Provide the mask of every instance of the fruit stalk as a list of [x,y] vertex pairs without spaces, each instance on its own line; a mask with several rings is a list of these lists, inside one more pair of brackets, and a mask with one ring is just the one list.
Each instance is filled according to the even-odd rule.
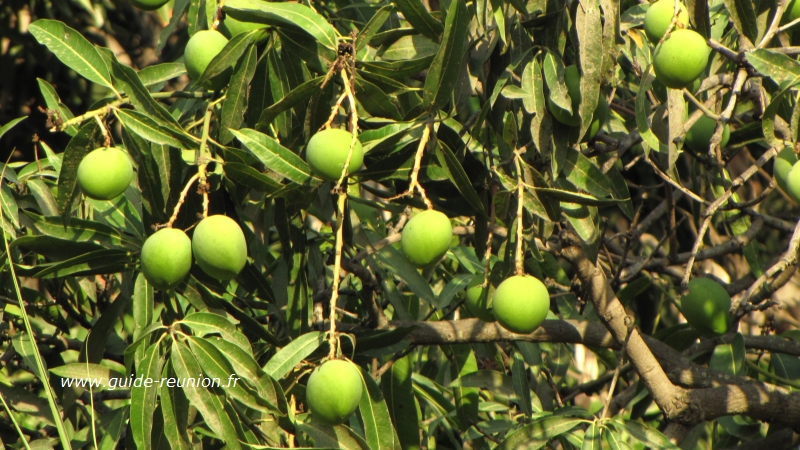
[[196,163],[198,163],[199,189],[202,193],[203,197],[203,218],[209,217],[208,216],[209,195],[208,197],[209,185],[207,179],[206,169],[208,164],[207,159],[210,155],[207,155],[208,153],[207,143],[209,138],[209,131],[210,123],[214,102],[212,102],[207,109],[204,119],[202,136],[196,159]]
[[408,188],[405,192],[389,199],[392,200],[407,196],[413,196],[415,188],[419,193],[423,200],[429,210],[433,210],[433,206],[430,200],[428,199],[425,191],[419,183],[418,178],[419,172],[421,168],[421,161],[426,146],[430,138],[432,127],[432,117],[430,117],[426,124],[418,146]]
[[328,339],[329,343],[329,359],[334,359],[338,348],[338,338],[336,335],[335,321],[336,317],[336,308],[340,281],[341,263],[343,243],[344,216],[347,193],[344,190],[338,194],[337,209],[338,209],[339,221],[336,233],[333,278],[331,290],[330,307],[329,318],[330,326]]
[[100,129],[104,137],[104,147],[110,147],[111,145],[111,138],[109,133],[105,125],[100,117],[101,116],[94,116],[94,118],[97,122]]
[[520,153],[515,150],[515,161],[517,172],[517,198],[518,202],[517,207],[517,221],[516,240],[515,263],[515,275],[524,275],[523,250],[523,212],[524,190],[524,184],[522,178],[522,173],[520,161]]
[[[350,106],[350,129],[352,136],[350,147],[344,166],[342,173],[336,185],[336,189],[340,189],[348,172],[347,168],[349,167],[353,153],[353,150],[357,142],[357,114],[355,98],[351,89],[350,82],[345,69],[343,67],[340,73],[344,87],[344,94],[348,98]],[[339,212],[343,213],[341,207]],[[336,108],[338,111],[338,106]]]
[[665,33],[658,42],[661,43],[670,36],[670,34],[678,23],[681,10],[680,7],[680,0],[674,0],[674,13],[671,21]]
[[177,219],[181,207],[184,202],[188,194],[189,189],[194,182],[199,179],[199,173],[192,176],[187,183],[182,191],[177,203],[169,220],[165,226],[167,228],[172,228],[173,224]]

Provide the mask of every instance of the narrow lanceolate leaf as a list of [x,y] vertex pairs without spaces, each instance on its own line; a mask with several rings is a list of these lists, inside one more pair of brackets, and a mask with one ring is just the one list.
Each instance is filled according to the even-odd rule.
[[140,136],[146,140],[157,144],[180,148],[193,148],[198,145],[189,135],[181,131],[176,130],[167,123],[160,122],[154,118],[146,114],[133,110],[116,110],[115,114],[126,129]]
[[178,24],[184,15],[189,6],[190,0],[175,0],[170,20],[166,27],[164,27],[160,34],[157,46],[157,51],[159,54],[166,44],[168,39],[173,33]]
[[411,26],[421,34],[437,42],[444,29],[441,22],[435,19],[428,11],[421,0],[396,0],[395,3],[397,7]]
[[287,26],[297,28],[306,32],[311,35],[328,48],[336,50],[338,46],[338,34],[333,26],[323,17],[307,6],[297,3],[289,3],[265,2],[254,0],[229,0],[225,2],[224,11],[237,19],[267,23],[277,26]]
[[580,83],[580,89],[581,99],[578,112],[582,121],[579,134],[579,138],[585,134],[592,122],[595,109],[597,105],[600,93],[601,70],[603,63],[603,44],[601,13],[597,0],[581,0],[576,10],[576,31],[578,38],[580,69],[581,74]]
[[412,376],[413,369],[410,355],[397,360],[383,376],[380,385],[393,423],[397,432],[402,449],[419,449],[420,445],[417,411],[413,389]]
[[234,325],[223,316],[209,312],[205,312],[201,311],[190,314],[178,323],[185,325],[192,329],[197,334],[203,336],[210,334],[219,334],[225,339],[237,345],[247,351],[250,351],[250,344],[246,337],[238,331]]
[[428,282],[422,277],[415,266],[398,250],[391,246],[386,246],[376,253],[377,260],[384,264],[387,267],[406,284],[411,291],[421,299],[431,304],[435,304],[436,297]]
[[784,85],[788,84],[793,85],[800,81],[800,63],[784,54],[764,49],[759,49],[754,51],[746,53],[747,61],[760,73],[771,78],[779,85]]
[[613,420],[614,426],[619,430],[625,432],[636,440],[648,447],[669,450],[678,450],[679,447],[674,444],[665,436],[661,432],[642,423],[632,420]]
[[585,191],[599,198],[610,197],[612,192],[608,179],[594,162],[575,149],[569,148],[566,155],[563,166],[563,173],[571,183],[580,189]]
[[95,83],[112,88],[112,83],[108,68],[96,48],[77,31],[59,21],[46,19],[40,19],[31,24],[29,29],[39,42],[44,45],[59,58],[59,60],[85,78]]
[[356,42],[356,53],[369,44],[369,41],[378,33],[380,29],[389,17],[394,8],[394,5],[390,4],[384,6],[376,12],[365,26],[359,32]]
[[652,70],[652,66],[648,66],[642,74],[639,91],[636,96],[635,108],[637,126],[639,133],[643,140],[642,144],[644,148],[646,157],[651,149],[659,151],[661,145],[658,139],[650,128],[648,117],[650,114],[650,103],[647,97],[647,92],[652,84],[654,77]]
[[220,128],[220,139],[223,144],[226,144],[233,140],[233,134],[229,131],[232,129],[238,129],[242,123],[244,113],[247,107],[247,97],[249,90],[248,88],[256,70],[257,54],[255,46],[250,46],[244,57],[240,59],[233,74],[222,110]]
[[6,184],[0,183],[0,208],[7,218],[11,220],[15,227],[19,228],[20,224],[19,219],[19,209],[13,195],[10,187]]
[[542,446],[551,439],[561,434],[571,430],[580,424],[588,422],[587,420],[580,418],[561,416],[550,416],[536,421],[519,429],[506,438],[501,444],[496,447],[497,450],[510,450],[519,448],[525,444],[542,442]]
[[[46,379],[38,369],[35,353],[37,350],[28,333],[19,332],[12,337],[11,341],[15,351],[21,356],[24,363],[29,371],[35,375],[41,380]],[[42,361],[44,371],[48,370],[46,363],[43,359]]]
[[195,81],[195,85],[202,85],[205,81],[213,78],[225,72],[237,63],[250,46],[255,35],[261,31],[254,30],[246,33],[241,33],[233,37],[208,65],[202,75]]
[[[137,448],[148,450],[151,448],[151,433],[153,426],[153,415],[156,405],[156,401],[159,385],[143,383],[143,386],[131,389],[131,399],[130,422],[134,440]],[[146,351],[144,357],[137,368],[140,375],[155,380],[159,379],[162,371],[163,359],[159,351],[159,345],[152,345]]]
[[146,113],[159,122],[167,124],[173,128],[173,132],[180,130],[180,125],[164,107],[153,99],[150,93],[146,88],[139,75],[131,68],[113,59],[111,65],[112,74],[115,84],[120,90],[125,92],[133,105],[141,112]]
[[751,44],[757,42],[758,34],[756,15],[752,2],[744,0],[723,0],[726,7],[730,15],[734,26],[741,35],[747,37]]
[[215,386],[222,387],[225,394],[226,395],[239,401],[243,404],[256,410],[260,410],[267,404],[259,399],[243,380],[233,379],[236,375],[232,366],[222,353],[212,344],[207,340],[203,338],[193,336],[189,336],[187,340],[194,355],[204,372],[206,376],[212,379]]
[[297,183],[310,183],[313,178],[310,168],[306,162],[302,160],[299,156],[281,145],[274,139],[267,135],[251,129],[244,129],[236,131],[231,129],[232,134],[247,147],[247,149],[267,167],[271,170]]
[[0,127],[0,138],[9,130],[15,126],[17,124],[26,118],[28,117],[26,116],[22,117],[20,117],[12,120]]
[[300,362],[311,354],[322,344],[324,337],[324,333],[315,331],[304,334],[300,336],[284,347],[271,358],[263,368],[264,372],[275,379],[281,379],[287,374]]
[[242,163],[237,163],[227,162],[224,166],[224,170],[227,178],[244,186],[270,194],[282,189],[284,186],[269,176],[259,171],[252,167]]
[[[64,122],[74,117],[74,116],[67,106],[63,104],[54,87],[46,81],[41,79],[37,79],[41,92],[47,106],[47,109],[58,114],[57,120],[55,117],[52,125],[56,125],[56,120],[64,121]],[[68,135],[73,136],[79,131],[74,125],[71,125],[64,129],[64,130]]]
[[109,385],[109,379],[113,379],[126,378],[123,374],[112,370],[98,364],[90,363],[71,363],[48,370],[53,374],[64,379],[85,381],[86,386],[82,386],[88,388],[90,384],[93,389],[100,390],[105,390]]
[[448,176],[452,182],[474,210],[481,215],[486,215],[481,201],[470,180],[456,156],[444,142],[438,141],[436,147],[436,156],[442,166],[447,170]]
[[730,344],[724,343],[716,346],[709,362],[709,367],[715,370],[731,375],[745,375],[747,370],[745,366],[745,349],[743,336],[738,332]]
[[150,86],[165,82],[180,76],[186,74],[186,69],[184,63],[172,62],[152,65],[140,70],[137,74],[142,83],[146,86]]
[[580,450],[602,450],[601,430],[597,422],[593,422],[587,429],[584,435],[584,440]]
[[379,386],[365,369],[361,368],[363,393],[359,406],[359,410],[364,426],[364,434],[370,449],[385,450],[393,450],[399,447],[399,440],[392,425],[390,414],[382,393]]
[[201,368],[188,346],[176,339],[173,342],[170,360],[175,373],[179,380],[183,382],[183,390],[190,403],[200,412],[206,425],[215,433],[224,440],[228,447],[235,449],[240,449],[236,429],[229,416],[224,409],[220,411],[217,404],[226,402],[224,396],[218,392],[197,384],[198,379],[203,372]]
[[77,170],[81,161],[86,154],[95,148],[95,143],[100,134],[96,121],[91,121],[81,127],[78,133],[70,141],[65,149],[63,158],[62,167],[58,181],[58,188],[57,205],[62,215],[62,219],[64,224],[68,222],[71,215],[71,207],[74,199],[78,192],[77,177]]
[[134,284],[133,303],[133,309],[134,327],[133,336],[134,340],[138,339],[144,329],[148,327],[153,320],[154,288],[146,279],[142,273],[139,273]]
[[345,450],[370,450],[372,449],[360,436],[347,426],[343,425],[329,425],[316,420],[312,416],[310,420],[304,423],[297,423],[297,428],[314,439],[315,448],[333,448]]
[[516,394],[518,404],[525,415],[530,418],[533,412],[531,402],[530,385],[527,376],[527,370],[522,356],[518,353],[514,353],[514,356],[512,368],[512,376],[515,394]]
[[449,7],[445,24],[444,35],[439,49],[432,62],[424,85],[423,108],[430,112],[434,112],[442,108],[450,99],[458,79],[458,75],[462,68],[463,57],[468,45],[469,14],[465,2],[453,1]]
[[286,96],[279,100],[273,105],[261,112],[261,116],[258,119],[256,126],[259,130],[265,129],[279,114],[298,104],[307,100],[313,95],[319,91],[319,88],[325,78],[324,75],[311,79],[293,89]]
[[549,93],[549,100],[556,106],[571,114],[572,112],[572,102],[567,90],[564,77],[564,67],[560,58],[552,52],[547,52],[544,58],[543,67],[544,78],[546,82]]

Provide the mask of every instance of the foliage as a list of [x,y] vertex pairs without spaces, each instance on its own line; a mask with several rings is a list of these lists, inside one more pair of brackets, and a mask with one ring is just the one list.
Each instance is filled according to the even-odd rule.
[[[697,89],[660,89],[652,68],[653,47],[642,28],[647,5],[607,0],[337,1],[175,0],[156,13],[167,19],[158,39],[158,49],[231,19],[268,25],[233,36],[198,79],[187,81],[185,65],[167,51],[159,62],[139,69],[54,14],[42,14],[27,30],[83,88],[76,91],[38,79],[49,122],[65,145],[40,144],[46,158],[0,165],[2,351],[0,440],[10,447],[262,448],[432,449],[647,448],[724,448],[743,442],[790,442],[800,431],[800,342],[770,334],[799,320],[776,310],[776,292],[790,281],[798,265],[797,202],[770,183],[768,169],[777,152],[797,142],[800,111],[796,97],[800,70],[790,29],[780,23],[786,5],[777,1],[687,1],[691,25],[714,50]],[[219,282],[196,265],[176,289],[155,290],[141,271],[140,255],[144,240],[166,225],[191,232],[201,217],[216,214],[230,216],[244,230],[249,258],[235,280]],[[544,281],[551,296],[547,319],[535,332],[522,336],[476,318],[463,306],[469,283],[483,277],[486,305],[502,280],[524,273]],[[345,357],[359,365],[364,388],[357,414],[341,425],[324,425],[309,414],[304,391],[311,371],[324,360]],[[703,339],[681,318],[680,297],[689,280],[706,273],[732,295],[730,334]],[[124,194],[109,201],[84,197],[77,181],[78,164],[92,149],[111,145],[124,149],[135,164],[136,177]],[[329,127],[347,129],[365,150],[363,167],[332,182],[319,178],[305,160],[305,145],[318,130]],[[441,262],[419,269],[401,252],[400,235],[412,214],[434,208],[450,217],[454,238]],[[685,148],[682,139],[703,113],[716,121],[707,151]],[[563,74],[570,64],[580,68],[579,100],[572,99]],[[597,136],[590,129],[602,95],[612,107]],[[195,87],[229,73],[231,78],[218,92]],[[124,383],[130,380],[181,378],[183,385]],[[579,119],[572,128],[553,119],[553,107]],[[95,92],[92,106],[66,97]],[[221,386],[186,383],[187,379],[221,379]],[[91,12],[110,2],[75,1]],[[22,122],[23,117],[3,124],[0,137]],[[64,385],[71,379],[97,380],[98,385]],[[719,145],[729,123],[730,140]]]

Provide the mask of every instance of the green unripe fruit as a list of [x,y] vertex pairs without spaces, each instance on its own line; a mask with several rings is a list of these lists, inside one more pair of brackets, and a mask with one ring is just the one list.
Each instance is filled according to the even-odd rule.
[[200,221],[194,231],[192,239],[192,251],[198,264],[205,273],[219,280],[226,281],[235,278],[245,265],[247,258],[247,247],[245,238],[241,228],[233,219],[223,215],[212,215]]
[[[688,131],[685,138],[685,144],[694,151],[700,153],[704,153],[708,151],[711,139],[715,131],[716,125],[716,121],[704,115],[702,115]],[[730,127],[726,124],[723,129],[720,143],[723,148],[726,145],[730,136]]]
[[795,201],[800,202],[800,162],[796,162],[793,166],[791,170],[789,171],[786,182],[786,191]]
[[[346,130],[330,128],[319,132],[313,135],[309,141],[306,150],[306,160],[316,174],[326,181],[339,181],[350,150],[352,139],[352,134]],[[355,172],[362,166],[364,153],[361,143],[356,139],[347,170],[348,175]]]
[[223,34],[226,38],[231,39],[232,37],[242,33],[267,27],[267,24],[252,22],[240,21],[228,15],[227,15],[225,19],[221,21],[217,30]]
[[441,212],[433,210],[426,210],[412,217],[405,226],[402,232],[401,243],[401,250],[411,262],[417,266],[423,268],[439,261],[449,248],[452,238],[452,228],[449,218]]
[[355,411],[359,405],[362,395],[362,382],[361,375],[357,367],[352,362],[341,360],[329,360],[314,370],[310,376],[306,388],[306,400],[313,416],[328,424],[334,425],[344,423]]
[[[649,40],[655,44],[664,36],[671,22],[674,15],[674,0],[659,0],[651,5],[647,11],[644,21],[644,29]],[[685,27],[689,25],[689,18],[687,10],[683,3],[679,3],[678,23],[682,23]],[[673,28],[674,31],[680,28]]]
[[89,153],[83,158],[78,167],[77,180],[84,194],[88,197],[99,200],[111,200],[124,192],[132,181],[134,174],[131,162],[126,152],[114,147],[103,147]]
[[731,317],[729,313],[731,302],[730,296],[720,284],[710,278],[692,278],[688,285],[689,292],[681,298],[682,313],[689,324],[704,336],[719,336],[728,332],[731,325]]
[[157,10],[168,2],[170,0],[130,0],[131,4],[137,8],[142,10],[149,11]]
[[655,48],[653,63],[656,76],[661,83],[668,88],[681,89],[691,84],[705,69],[708,62],[710,50],[702,36],[694,31],[682,29],[673,31],[668,39]]
[[779,152],[774,161],[773,168],[773,175],[778,186],[786,192],[788,192],[787,182],[789,173],[794,165],[799,161],[791,146],[787,146]]
[[172,228],[163,228],[147,238],[142,248],[141,257],[141,270],[148,282],[158,289],[163,290],[172,289],[178,286],[191,269],[192,261],[192,243],[183,230]]
[[[489,297],[488,296],[484,296],[485,288],[481,286],[484,281],[483,275],[477,275],[468,285],[466,293],[466,301],[465,303],[470,312],[476,317],[485,322],[495,322],[496,320],[492,311],[487,305]],[[491,287],[488,294],[491,295]]]
[[786,24],[800,18],[800,1],[794,0],[790,0],[787,5],[786,9],[782,17],[781,24]]
[[502,326],[512,332],[523,334],[529,334],[539,327],[546,317],[550,307],[550,298],[546,287],[541,281],[534,277],[527,275],[517,275],[504,280],[498,287],[494,294],[492,308],[495,317]]
[[[186,45],[184,62],[188,74],[191,79],[196,80],[200,78],[210,63],[222,50],[228,42],[227,38],[219,32],[215,30],[204,30],[196,33],[191,37]],[[231,74],[231,68],[211,79],[204,85],[216,90],[223,88],[229,79]]]

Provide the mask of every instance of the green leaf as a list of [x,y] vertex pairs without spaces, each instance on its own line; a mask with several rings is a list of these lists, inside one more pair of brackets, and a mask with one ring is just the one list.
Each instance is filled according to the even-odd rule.
[[511,396],[515,394],[515,387],[514,380],[510,377],[502,373],[495,370],[480,370],[461,376],[451,382],[448,387],[472,387],[484,389],[506,395]]
[[432,113],[442,108],[450,99],[462,68],[462,61],[469,42],[468,36],[469,22],[469,16],[466,3],[453,0],[448,11],[441,45],[431,64],[424,86],[423,108]]
[[374,381],[369,373],[364,368],[359,367],[361,371],[364,395],[362,395],[358,410],[364,425],[364,434],[368,445],[370,449],[382,450],[393,450],[399,447],[399,440],[392,424],[390,414],[382,393],[378,384]]
[[485,211],[482,203],[469,178],[457,157],[444,142],[438,141],[435,149],[437,158],[442,167],[446,169],[449,178],[472,208],[481,216],[485,216]]
[[[49,83],[43,79],[37,78],[38,83],[48,109],[58,113],[58,118],[62,121],[66,121],[73,118],[74,116],[67,106],[63,104],[54,87]],[[73,136],[79,131],[74,125],[70,125],[64,130],[68,135]]]
[[393,423],[397,432],[401,449],[420,449],[420,443],[417,410],[413,389],[412,376],[413,371],[411,357],[408,355],[397,360],[384,374],[380,382],[380,386]]
[[570,182],[580,189],[586,191],[596,197],[602,198],[611,196],[612,192],[608,178],[600,169],[597,164],[573,148],[569,148],[566,155],[563,166],[563,173]]
[[748,38],[751,44],[757,43],[758,34],[756,15],[752,2],[741,0],[723,0],[735,28],[740,34]]
[[[359,66],[369,72],[387,77],[401,80],[406,77],[416,74],[430,67],[435,56],[429,56],[410,60],[398,61],[359,61]],[[433,91],[431,95],[435,94]]]
[[360,53],[361,49],[368,45],[371,40],[380,30],[383,25],[389,18],[394,9],[394,4],[389,4],[382,7],[377,11],[375,13],[369,21],[359,32],[356,42],[356,54]]
[[[25,332],[20,332],[11,337],[11,341],[14,349],[21,357],[28,370],[41,380],[47,379],[46,375],[42,376],[43,374],[39,372],[35,356],[36,348],[31,339],[30,335]],[[46,372],[48,370],[46,361],[42,358],[42,363]]]
[[264,129],[281,113],[310,98],[313,94],[317,93],[324,79],[324,76],[320,76],[305,82],[298,86],[278,101],[269,107],[263,110],[256,125],[257,129]]
[[747,372],[745,365],[745,349],[743,336],[738,332],[730,343],[724,343],[716,346],[709,362],[709,368],[731,375],[745,376]]
[[446,28],[430,14],[421,0],[395,0],[394,3],[413,28],[423,35],[435,41],[439,41],[439,37]]
[[[130,427],[133,433],[133,438],[137,448],[147,450],[151,449],[151,435],[159,385],[143,383],[141,387],[131,389]],[[146,379],[159,380],[164,360],[159,351],[160,344],[149,346],[145,352],[145,355],[136,370]]]
[[172,11],[172,15],[167,25],[161,31],[157,46],[156,51],[159,55],[167,43],[169,38],[173,35],[174,31],[186,12],[190,4],[190,0],[175,0]]
[[175,130],[167,124],[158,121],[149,115],[133,110],[114,110],[115,114],[125,128],[146,140],[154,143],[183,149],[188,148],[195,148],[199,145],[192,137],[184,132]]
[[224,166],[224,170],[227,177],[233,181],[247,187],[270,194],[286,187],[268,175],[260,172],[254,168],[245,164],[228,162]]
[[267,363],[263,368],[264,372],[275,379],[280,379],[287,375],[296,365],[320,347],[324,341],[325,333],[316,331],[304,334],[295,339],[289,344],[276,353]]
[[89,275],[96,274],[112,274],[122,271],[130,262],[128,258],[128,252],[125,250],[113,249],[104,249],[94,251],[54,264],[42,264],[34,267],[41,269],[30,275],[36,278],[59,278],[67,276]]
[[262,400],[273,410],[278,410],[279,401],[277,393],[273,384],[273,379],[264,372],[255,360],[252,354],[234,344],[229,342],[222,338],[218,337],[211,337],[206,340],[216,347],[227,359],[236,374],[242,377],[246,382],[250,383],[257,389]]
[[306,162],[302,160],[299,156],[281,145],[274,139],[267,135],[252,129],[243,129],[237,131],[231,130],[234,136],[247,147],[247,149],[267,167],[271,170],[297,183],[306,184],[310,183],[314,179],[310,168]]
[[510,450],[519,448],[524,444],[528,444],[523,448],[540,448],[546,444],[549,440],[567,432],[573,429],[582,423],[587,423],[588,421],[580,418],[563,416],[551,416],[536,420],[532,423],[521,428],[511,434],[500,444],[495,448],[498,450]]
[[9,186],[5,184],[0,183],[0,209],[11,221],[17,229],[20,227],[18,206],[16,201]]
[[[98,445],[98,450],[115,450],[122,433],[125,429],[128,421],[128,416],[129,408],[125,406],[114,410],[110,415],[106,415],[101,418],[101,425],[100,430],[102,434],[102,437]],[[108,421],[107,426],[104,422]]]
[[777,353],[771,353],[770,365],[776,375],[789,380],[800,380],[800,357],[792,355]]
[[572,115],[572,101],[570,97],[565,83],[564,72],[565,68],[560,58],[552,52],[548,51],[545,55],[543,63],[543,67],[544,77],[548,88],[550,101],[568,113]]
[[760,73],[772,79],[777,84],[783,86],[797,84],[800,79],[800,63],[784,54],[764,49],[758,49],[745,54],[748,62]]
[[586,431],[584,435],[584,440],[580,450],[602,450],[601,430],[597,422],[593,422]]
[[77,219],[72,219],[70,224],[65,228],[58,217],[45,217],[25,211],[22,212],[31,220],[31,227],[36,234],[44,235],[76,242],[85,242],[94,243],[107,248],[124,247],[134,250],[141,248],[141,242],[130,237],[121,235],[118,231],[111,227],[96,222]]
[[613,423],[617,429],[622,430],[641,443],[648,447],[669,450],[676,450],[679,448],[659,431],[639,422],[631,420],[617,420],[613,419]]
[[651,130],[648,118],[650,114],[650,103],[647,96],[647,92],[650,88],[655,77],[651,71],[652,66],[648,65],[642,75],[638,92],[636,96],[635,109],[637,126],[639,133],[643,140],[642,142],[645,152],[645,157],[649,156],[649,151],[652,149],[659,151],[661,147],[659,140]]
[[277,3],[252,0],[229,0],[225,2],[224,11],[239,20],[265,23],[277,26],[288,26],[302,30],[316,38],[322,44],[335,51],[338,47],[338,34],[333,26],[323,17],[307,6],[297,3]]
[[351,429],[344,425],[330,425],[322,423],[311,416],[309,421],[296,423],[298,430],[308,434],[314,440],[315,448],[335,448],[345,450],[370,450],[371,448],[362,438]]
[[171,134],[176,135],[182,134],[183,131],[176,119],[159,103],[153,98],[136,72],[132,68],[121,63],[112,56],[111,65],[112,74],[116,86],[126,93],[132,104],[136,107],[139,113],[145,113],[165,127],[169,129]]
[[222,387],[225,395],[235,399],[247,406],[256,410],[261,410],[267,404],[255,395],[248,387],[245,380],[233,379],[229,378],[236,375],[232,366],[223,354],[211,343],[208,340],[194,336],[189,336],[187,340],[192,351],[198,363],[207,377],[212,379],[216,386]]
[[90,204],[93,210],[94,218],[97,221],[103,221],[112,226],[137,237],[144,241],[145,235],[141,219],[138,212],[131,201],[125,195],[121,195],[116,198],[111,200],[98,200],[87,198],[87,203]]
[[240,449],[236,428],[233,423],[233,419],[227,414],[226,410],[219,407],[225,402],[224,396],[217,390],[197,386],[198,375],[203,371],[187,345],[176,339],[173,341],[170,361],[177,377],[183,381],[183,391],[191,404],[201,413],[206,425],[231,448]]
[[583,137],[593,121],[593,115],[598,103],[600,92],[601,73],[603,62],[603,42],[601,12],[597,0],[582,0],[579,7],[575,11],[575,28],[578,42],[580,79],[580,93],[581,97],[578,112],[582,122],[578,136],[578,141]]
[[402,120],[402,116],[397,108],[392,102],[387,94],[377,86],[366,80],[360,77],[356,77],[356,84],[357,100],[366,111],[371,115],[375,117],[381,117],[396,120]]
[[391,246],[387,246],[375,253],[376,259],[407,284],[408,288],[421,299],[432,305],[436,303],[436,297],[428,282],[420,275],[418,271],[399,250]]
[[80,163],[85,155],[95,148],[95,142],[99,137],[100,133],[96,121],[92,121],[82,126],[77,134],[70,140],[65,149],[62,163],[62,167],[58,181],[58,187],[57,206],[62,215],[64,224],[68,223],[71,215],[71,209],[73,201],[78,192],[77,175],[77,170]]
[[113,89],[111,79],[108,68],[96,48],[77,31],[59,21],[46,19],[39,19],[30,25],[29,30],[40,43],[44,45],[59,58],[59,60],[85,78],[93,82]]
[[433,306],[440,310],[447,307],[451,303],[453,298],[460,292],[464,290],[473,279],[474,275],[468,274],[462,274],[456,276],[446,284],[440,293],[437,300]]
[[138,273],[134,284],[133,301],[133,316],[134,322],[133,339],[135,340],[139,338],[144,330],[153,322],[154,296],[154,288],[147,280],[142,273]]
[[233,343],[247,351],[250,351],[250,344],[246,337],[240,333],[232,323],[228,319],[221,315],[215,314],[210,312],[200,311],[188,315],[182,320],[176,323],[186,325],[201,336],[205,336],[209,334],[219,334],[228,341]]
[[144,86],[151,86],[171,80],[187,73],[184,64],[179,62],[171,62],[152,65],[140,70],[137,74],[140,80]]
[[226,72],[233,66],[237,65],[243,54],[248,51],[254,37],[262,31],[258,30],[253,30],[246,33],[241,33],[234,36],[227,42],[225,46],[210,62],[201,76],[193,83],[197,86],[200,86],[207,81]]
[[531,391],[524,360],[520,354],[515,352],[513,356],[512,371],[512,377],[514,390],[516,395],[517,401],[523,413],[529,418],[530,418],[533,413],[531,397],[530,391]]
[[230,130],[233,129],[239,129],[243,121],[243,116],[247,106],[247,98],[249,91],[249,85],[256,71],[257,53],[255,46],[251,46],[244,57],[240,59],[236,65],[222,109],[220,123],[220,141],[224,144],[229,143],[234,137]]

